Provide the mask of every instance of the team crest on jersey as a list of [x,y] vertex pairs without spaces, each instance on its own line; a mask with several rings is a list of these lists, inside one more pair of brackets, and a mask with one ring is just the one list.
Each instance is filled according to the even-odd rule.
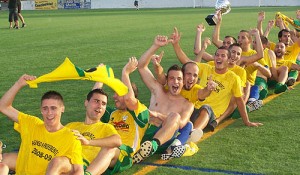
[[125,123],[128,117],[127,115],[126,115],[122,117],[122,118]]

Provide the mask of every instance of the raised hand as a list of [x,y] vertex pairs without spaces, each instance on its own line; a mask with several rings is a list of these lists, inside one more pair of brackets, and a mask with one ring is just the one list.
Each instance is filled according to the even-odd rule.
[[265,13],[266,12],[262,11],[258,13],[258,19],[256,19],[260,22],[264,20],[265,18]]
[[176,44],[179,43],[179,42],[181,38],[181,34],[179,34],[178,30],[175,26],[174,29],[174,30],[171,36],[170,35],[171,41],[172,44]]
[[136,58],[137,57],[133,57],[129,58],[129,59],[128,63],[123,67],[125,68],[123,68],[125,72],[129,74],[136,70],[137,69],[138,61]]
[[167,36],[158,35],[155,37],[154,44],[155,45],[161,47],[167,45],[170,41]]
[[202,49],[206,50],[209,44],[210,45],[211,45],[211,41],[209,37],[205,37],[202,44]]
[[274,26],[275,22],[274,20],[270,20],[269,22],[268,20],[268,28],[270,28]]
[[257,28],[253,28],[255,29],[252,29],[248,32],[253,36],[259,35],[259,32]]
[[198,25],[197,26],[196,30],[197,28],[197,32],[201,32],[201,33],[205,31],[205,25],[204,27],[203,23],[202,23]]
[[158,55],[155,54],[151,56],[152,63],[155,65],[159,65],[161,61],[164,54],[164,51],[160,51],[162,52]]
[[213,91],[216,90],[218,84],[213,81],[212,76],[211,74],[209,77],[209,79],[207,83],[207,88],[209,91]]

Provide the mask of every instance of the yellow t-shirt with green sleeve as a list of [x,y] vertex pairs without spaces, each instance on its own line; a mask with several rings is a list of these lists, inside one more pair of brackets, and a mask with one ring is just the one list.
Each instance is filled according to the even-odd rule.
[[[257,68],[251,64],[251,65],[246,66],[245,68],[247,75],[247,81],[252,85],[254,85],[257,73]],[[250,50],[246,52],[242,52],[242,56],[251,56],[257,53],[255,50],[251,49]],[[259,59],[261,60],[256,61],[260,64],[264,66],[267,64],[265,63],[264,59]]]
[[[300,47],[298,43],[297,42],[293,44],[294,45],[288,46],[286,47],[286,51],[284,57],[285,60],[289,60],[293,62],[294,63],[296,63],[297,58],[300,52]],[[270,42],[270,49],[274,51],[276,46],[276,43]]]
[[[241,80],[242,87],[246,87],[247,78],[247,74],[245,69],[237,65],[232,66],[234,67],[229,67],[229,70],[233,71]],[[215,66],[214,61],[211,61],[206,63],[210,64],[208,65],[214,66],[214,64]]]
[[200,84],[207,84],[210,75],[212,75],[212,78],[215,83],[217,83],[217,87],[215,91],[211,92],[210,96],[209,96],[203,101],[199,102],[201,106],[205,104],[207,104],[211,106],[216,117],[216,118],[220,117],[220,115],[224,113],[228,106],[231,98],[232,96],[236,97],[240,97],[243,95],[241,85],[241,81],[239,77],[233,72],[229,70],[226,73],[222,74],[217,74],[214,69],[214,68],[209,65],[205,66],[206,65],[201,65],[201,68],[199,72],[199,76],[203,78],[200,80]]
[[109,118],[108,123],[112,124],[117,131],[118,133],[121,137],[122,143],[132,148],[133,150],[132,156],[140,147],[140,143],[144,135],[148,125],[149,117],[149,112],[147,107],[143,104],[138,101],[138,107],[137,109],[133,111],[129,110],[119,110],[115,108],[113,108],[107,107],[106,112],[104,118]]
[[80,141],[76,139],[73,132],[69,128],[65,127],[60,130],[56,132],[48,132],[46,129],[43,121],[37,117],[26,114],[19,112],[18,117],[18,123],[15,123],[15,128],[20,134],[21,138],[21,142],[20,149],[18,153],[16,168],[16,173],[21,175],[25,174],[32,175],[38,175],[45,174],[48,164],[52,158],[62,156],[68,157],[72,164],[83,164],[82,157],[82,147]]
[[[89,140],[92,140],[99,139],[111,136],[116,134],[117,136],[118,134],[118,133],[115,128],[111,125],[106,123],[103,123],[99,121],[99,122],[89,125],[87,125],[82,122],[72,122],[67,124],[66,127],[67,127],[73,130],[78,130],[81,134],[82,135]],[[82,148],[82,153],[83,159],[89,162],[90,163],[94,160],[97,155],[97,153],[99,153],[101,149],[101,147],[95,146],[91,146],[83,145]]]

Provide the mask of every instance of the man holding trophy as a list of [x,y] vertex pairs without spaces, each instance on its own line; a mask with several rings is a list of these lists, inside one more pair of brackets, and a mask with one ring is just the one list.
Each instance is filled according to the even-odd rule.
[[231,9],[230,6],[230,2],[227,0],[217,0],[215,6],[216,12],[215,14],[211,14],[206,17],[205,19],[209,25],[216,25],[217,21],[217,17],[216,13],[220,10],[222,15],[229,13]]

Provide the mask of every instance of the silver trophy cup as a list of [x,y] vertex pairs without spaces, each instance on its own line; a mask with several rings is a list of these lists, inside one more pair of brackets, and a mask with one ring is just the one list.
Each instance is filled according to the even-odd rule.
[[[216,11],[221,11],[222,16],[223,15],[229,13],[231,9],[230,6],[230,2],[227,0],[217,0],[215,6]],[[212,14],[208,15],[205,19],[209,25],[216,25],[217,21],[217,17],[216,14]]]

